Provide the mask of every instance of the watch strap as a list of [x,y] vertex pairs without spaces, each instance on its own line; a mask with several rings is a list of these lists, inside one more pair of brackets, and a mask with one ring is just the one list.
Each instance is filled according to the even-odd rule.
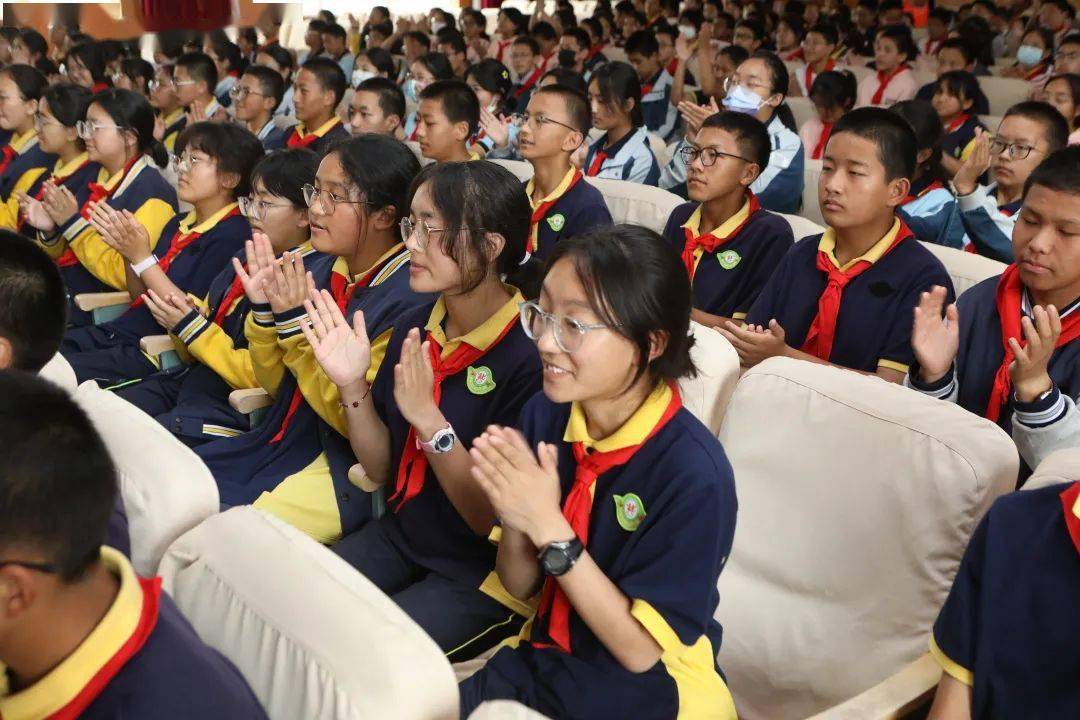
[[131,264],[132,270],[137,276],[141,277],[142,273],[154,266],[158,264],[158,258],[153,253],[149,257],[137,263]]

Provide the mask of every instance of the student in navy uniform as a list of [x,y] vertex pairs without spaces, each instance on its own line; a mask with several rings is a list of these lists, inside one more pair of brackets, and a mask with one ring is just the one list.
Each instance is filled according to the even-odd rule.
[[[175,349],[185,363],[182,368],[165,370],[117,390],[118,394],[153,417],[185,443],[194,446],[222,437],[233,437],[249,430],[249,419],[230,407],[229,395],[232,390],[259,388],[243,327],[250,308],[241,281],[230,262],[213,281],[205,297],[160,296],[151,289],[142,297],[158,325],[172,336]],[[313,183],[318,159],[310,150],[299,149],[276,152],[262,158],[252,171],[249,194],[238,197],[240,212],[247,218],[253,233],[265,234],[276,256],[292,249],[305,256],[313,252],[309,242],[308,210],[302,191],[303,185]]]
[[509,101],[512,106],[513,111],[522,112],[526,109],[530,98],[545,70],[540,53],[539,43],[532,37],[523,35],[514,39],[509,49],[509,60],[507,65],[517,76],[509,95]]
[[298,123],[293,128],[286,142],[287,148],[305,147],[319,154],[337,142],[346,139],[349,135],[336,111],[338,105],[344,96],[347,85],[345,75],[340,66],[334,60],[324,57],[317,57],[306,61],[297,74],[294,86],[293,102]]
[[266,67],[254,65],[247,68],[237,82],[230,90],[234,114],[237,120],[258,137],[266,152],[285,148],[287,138],[291,130],[277,125],[274,121],[274,113],[282,100],[285,88],[280,74]]
[[478,99],[470,87],[460,80],[440,80],[429,85],[420,93],[417,113],[416,138],[423,156],[437,163],[458,162],[479,159],[479,154],[469,150],[468,144],[475,135],[479,126],[480,110]]
[[695,372],[689,353],[690,288],[683,268],[652,231],[639,227],[617,226],[561,243],[552,256],[539,302],[522,306],[522,321],[544,362],[543,389],[522,409],[521,431],[492,426],[473,443],[473,474],[502,523],[497,568],[505,588],[522,600],[540,593],[540,606],[530,625],[460,687],[462,718],[485,700],[514,699],[550,717],[736,718],[734,703],[716,664],[723,629],[714,618],[719,599],[717,583],[734,539],[737,504],[733,474],[720,443],[681,403],[676,381]]
[[650,30],[643,30],[634,33],[627,40],[624,49],[628,56],[628,61],[637,73],[641,87],[641,106],[646,128],[667,142],[672,140],[678,127],[678,111],[671,101],[673,78],[671,74],[662,64],[659,57],[659,46],[655,34]]
[[943,323],[944,292],[938,288],[923,294],[915,316],[912,343],[918,364],[908,376],[908,384],[929,395],[954,401],[968,410],[998,423],[1015,440],[1026,465],[1020,480],[1053,450],[1080,445],[1080,417],[1075,400],[1080,394],[1080,328],[1080,251],[1073,241],[1073,228],[1080,228],[1080,147],[1069,147],[1050,156],[1031,173],[1012,239],[1016,263],[1008,266],[1001,276],[985,280],[963,294],[956,305],[949,306]]
[[[1036,166],[1052,153],[1067,145],[1068,124],[1055,108],[1043,102],[1025,101],[1009,107],[994,134],[977,131],[974,147],[953,178],[952,186],[966,231],[977,253],[1007,263],[1014,262],[1011,238],[1026,181]],[[992,168],[995,182],[988,186],[979,184],[979,178]]]
[[930,720],[1080,716],[1080,694],[1076,681],[1080,669],[1074,643],[1078,628],[1075,600],[1080,591],[1080,483],[1075,481],[999,497],[973,533],[947,599],[933,627],[929,650],[944,669],[929,716]]
[[156,68],[154,78],[151,84],[148,99],[157,113],[158,118],[155,130],[155,137],[162,142],[170,153],[175,147],[175,141],[179,134],[186,126],[188,120],[186,110],[177,97],[177,90],[173,78],[173,66],[169,64],[162,64]]
[[499,277],[517,267],[524,257],[530,209],[522,186],[509,171],[492,163],[481,161],[427,166],[414,181],[410,216],[402,231],[413,254],[409,283],[416,292],[441,293],[437,299],[398,319],[374,383],[370,382],[367,318],[356,314],[351,329],[325,292],[306,304],[315,328],[303,327],[326,374],[337,384],[346,410],[351,445],[372,484],[387,486],[388,512],[332,546],[335,551],[387,594],[429,634],[452,661],[468,659],[516,631],[533,607],[509,595],[494,575],[496,547],[488,538],[493,522],[492,508],[470,473],[469,445],[490,424],[514,424],[525,401],[540,388],[541,365],[536,350],[521,328],[518,309],[523,297]]
[[944,128],[944,137],[942,143],[942,166],[951,178],[970,154],[973,148],[976,130],[986,131],[985,127],[977,118],[974,107],[977,98],[981,93],[977,79],[970,73],[963,71],[946,72],[938,78],[934,95],[931,103]]
[[693,289],[692,319],[701,324],[718,327],[730,319],[742,321],[781,258],[791,249],[794,239],[790,225],[785,219],[762,209],[750,187],[769,162],[770,140],[764,125],[748,115],[726,111],[707,118],[693,140],[680,150],[687,155],[689,202],[674,208],[663,233],[665,241],[681,257]]
[[12,197],[15,190],[24,188],[37,177],[53,167],[57,159],[55,154],[48,153],[41,148],[36,127],[35,115],[39,110],[40,100],[48,85],[45,77],[35,69],[26,65],[11,65],[0,70],[0,127],[12,132],[11,138],[0,150],[0,202],[5,203]]
[[202,445],[196,450],[217,479],[221,500],[226,506],[249,504],[276,515],[321,542],[330,543],[357,529],[371,517],[371,498],[348,480],[348,470],[356,462],[347,440],[346,413],[337,387],[318,366],[313,348],[300,331],[306,319],[302,301],[309,296],[305,268],[317,288],[328,290],[346,316],[363,315],[371,332],[374,359],[369,379],[373,379],[392,330],[402,315],[428,300],[409,289],[409,252],[401,241],[399,222],[407,208],[409,187],[421,167],[415,157],[402,143],[384,136],[366,135],[336,145],[322,158],[314,184],[304,187],[311,225],[310,243],[317,254],[302,259],[289,252],[282,261],[280,274],[269,242],[258,236],[247,251],[247,269],[238,273],[251,307],[245,329],[253,370],[260,385],[275,399],[258,425],[248,433]]
[[227,118],[227,114],[223,106],[218,102],[213,92],[218,82],[217,68],[213,60],[207,55],[201,52],[189,52],[180,57],[173,68],[172,74],[178,100],[188,113],[188,123],[210,120],[223,120]]
[[358,83],[348,108],[349,130],[354,137],[370,131],[396,138],[401,132],[407,115],[405,98],[401,89],[397,84],[385,77],[370,77]]
[[533,176],[525,185],[532,209],[527,253],[538,260],[546,258],[560,241],[612,223],[611,215],[599,190],[584,180],[582,173],[571,164],[570,157],[586,139],[591,120],[588,100],[579,92],[560,85],[551,85],[539,89],[531,99],[518,136],[519,152],[533,167]]
[[921,100],[908,100],[894,104],[889,109],[907,121],[915,133],[917,145],[917,160],[908,195],[904,202],[897,210],[897,214],[921,240],[963,250],[969,243],[955,197],[948,188],[950,177],[941,166],[943,127],[932,106]]
[[0,713],[5,717],[76,717],[93,720],[123,717],[264,719],[266,715],[238,670],[217,651],[204,644],[161,587],[161,580],[139,578],[123,554],[103,544],[117,497],[118,475],[105,447],[84,412],[59,389],[32,375],[0,371],[0,428],[7,440],[0,449],[0,560],[0,582],[6,599],[0,618],[0,660],[7,673],[0,695]]
[[612,62],[598,68],[593,74],[588,85],[588,95],[594,126],[604,134],[588,148],[583,170],[586,176],[625,180],[654,186],[659,182],[660,170],[648,142],[641,104],[641,86],[636,73],[630,65],[620,62]]
[[[42,96],[35,118],[39,146],[45,152],[56,156],[57,160],[52,168],[43,168],[25,173],[14,187],[6,203],[0,206],[0,226],[33,233],[33,228],[28,226],[21,207],[30,208],[32,199],[41,200],[44,182],[67,186],[74,194],[78,203],[84,202],[89,194],[88,183],[97,179],[101,166],[89,160],[84,142],[78,135],[77,122],[84,119],[91,92],[79,86],[62,84],[49,87]],[[38,212],[44,212],[38,204]]]
[[827,146],[818,191],[823,217],[829,226],[825,233],[801,239],[781,261],[748,314],[745,328],[729,322],[721,332],[734,344],[743,365],[750,368],[768,357],[780,355],[841,366],[900,383],[912,362],[911,333],[913,311],[922,292],[940,284],[952,296],[952,283],[942,263],[923,247],[894,211],[908,195],[916,161],[916,139],[908,123],[884,108],[861,108],[848,113],[836,124]]
[[[95,94],[86,112],[86,119],[78,127],[90,160],[101,166],[98,177],[88,185],[86,193],[72,189],[67,182],[59,185],[46,181],[42,187],[42,199],[28,204],[22,209],[30,225],[38,231],[37,239],[60,265],[70,299],[77,294],[127,289],[126,261],[119,252],[108,244],[89,220],[92,204],[106,204],[115,211],[130,212],[148,234],[152,248],[160,242],[165,225],[175,216],[177,205],[176,192],[157,169],[168,164],[168,154],[162,144],[154,138],[154,116],[148,101],[133,91],[114,89]],[[78,310],[71,304],[69,322],[75,326],[89,323],[89,314]]]
[[141,295],[153,291],[159,298],[173,296],[186,303],[185,294],[204,298],[213,280],[250,237],[250,226],[237,207],[236,197],[248,194],[251,170],[263,154],[261,145],[250,132],[235,125],[205,121],[188,126],[176,143],[181,156],[177,161],[179,198],[194,207],[185,218],[175,216],[167,223],[156,245],[135,214],[114,209],[107,203],[99,203],[89,212],[90,222],[102,240],[124,259],[127,291],[132,301],[130,307],[118,318],[105,324],[71,330],[66,337],[61,351],[72,366],[80,382],[93,379],[106,386],[151,375],[158,368],[138,349],[141,337],[157,334],[160,329]]

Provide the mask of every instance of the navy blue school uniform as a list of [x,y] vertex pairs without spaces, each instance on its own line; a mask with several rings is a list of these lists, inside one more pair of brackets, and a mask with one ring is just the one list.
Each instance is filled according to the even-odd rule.
[[163,143],[170,152],[174,152],[176,141],[180,133],[186,128],[187,122],[187,116],[185,107],[179,107],[163,119],[165,130],[163,138]]
[[[454,660],[465,659],[493,645],[518,629],[520,620],[531,613],[531,607],[513,598],[502,586],[494,572],[496,545],[473,531],[449,501],[429,463],[421,491],[399,507],[391,497],[389,511],[331,548],[394,599]],[[470,369],[450,376],[443,381],[439,407],[465,449],[489,424],[515,426],[522,406],[542,385],[541,365],[536,348],[517,320],[521,295],[517,293],[482,325],[459,340],[447,341],[442,327],[446,308],[442,299],[409,312],[397,322],[382,365],[370,392],[375,408],[388,429],[391,452],[389,468],[398,469],[411,428],[393,400],[393,376],[405,337],[412,328],[426,329],[442,345],[444,358],[464,342],[486,352]],[[488,371],[482,384],[475,371]]]
[[309,133],[305,127],[304,123],[299,123],[290,129],[286,141],[286,147],[292,148],[297,147],[305,147],[319,154],[338,142],[350,138],[350,134],[338,116],[334,115],[325,123],[315,130]]
[[89,161],[85,152],[66,163],[58,159],[52,168],[36,170],[24,173],[13,189],[6,202],[0,203],[0,227],[14,229],[31,237],[36,233],[35,229],[28,225],[20,212],[17,193],[22,192],[34,198],[38,198],[44,184],[48,180],[71,190],[80,206],[89,195],[88,182],[96,181],[100,172],[100,165]]
[[642,93],[641,106],[643,118],[649,131],[656,134],[667,142],[673,140],[678,126],[679,117],[677,108],[671,103],[671,95],[673,84],[673,77],[667,70],[662,68],[648,83],[642,83]]
[[[953,297],[952,282],[942,263],[910,233],[889,250],[898,233],[907,228],[897,220],[890,231],[863,256],[848,264],[863,260],[871,262],[871,267],[852,279],[843,291],[829,362],[840,366],[872,373],[880,366],[906,373],[915,359],[910,343],[914,308],[918,305],[920,294],[938,284],[948,289],[949,298]],[[803,345],[818,310],[818,301],[827,286],[828,274],[817,268],[818,252],[826,252],[835,266],[839,267],[835,257],[835,232],[830,228],[823,235],[810,236],[798,242],[781,261],[745,319],[748,324],[767,326],[771,319],[776,319],[785,331],[787,345],[797,349]]]
[[32,130],[23,136],[14,136],[5,149],[10,148],[14,154],[0,175],[0,202],[7,202],[13,191],[21,181],[24,186],[29,183],[23,177],[28,174],[33,174],[33,180],[53,168],[57,159],[57,155],[48,153],[41,149],[36,133]]
[[973,150],[977,128],[986,131],[986,127],[981,123],[975,115],[961,115],[946,127],[944,137],[942,141],[942,153],[961,161],[965,161]]
[[[115,720],[119,718],[159,718],[163,720],[202,718],[209,720],[263,720],[267,716],[241,674],[226,658],[203,642],[166,593],[160,590],[160,580],[140,580],[125,557],[110,547],[102,547],[102,563],[120,580],[117,596],[109,610],[74,653],[32,685],[17,692],[0,694],[0,715],[7,718],[79,717],[85,720]],[[103,688],[97,686],[99,675],[107,680]],[[134,653],[125,647],[129,643],[137,644]],[[137,638],[148,632],[140,647]]]
[[[326,544],[360,528],[371,516],[371,497],[349,481],[348,472],[356,460],[347,439],[347,425],[337,389],[319,366],[299,326],[306,316],[302,308],[276,315],[268,305],[251,306],[244,329],[255,377],[275,400],[257,427],[236,437],[218,439],[195,448],[216,479],[222,503],[226,506],[251,504],[277,516]],[[345,310],[346,319],[362,309],[372,346],[372,366],[368,380],[374,380],[392,330],[401,316],[432,297],[414,293],[409,287],[409,253],[401,243],[393,248],[368,271],[370,283],[354,290]],[[345,259],[316,253],[304,259],[317,287],[334,291],[335,277],[343,284],[351,281]]]
[[625,136],[618,141],[609,145],[607,132],[589,147],[583,167],[586,176],[622,180],[656,186],[660,178],[660,169],[648,143],[646,127],[642,126],[633,129]]
[[[61,352],[72,366],[80,383],[92,378],[105,386],[151,375],[158,368],[138,349],[141,337],[160,334],[162,329],[144,303],[134,303],[119,318],[105,324],[69,330],[62,343]],[[195,216],[193,211],[182,221],[175,215],[165,227],[155,253],[160,258],[164,258],[177,234],[193,231],[202,233],[199,237],[176,255],[167,270],[167,276],[179,288],[197,297],[206,296],[212,281],[251,236],[251,229],[246,218],[239,214],[236,204],[232,203],[198,226],[194,226]]]
[[[637,450],[627,463],[602,473],[595,482],[586,546],[589,556],[631,602],[631,612],[664,651],[657,663],[644,673],[630,672],[612,655],[571,606],[569,616],[569,654],[556,647],[547,627],[551,613],[535,617],[519,636],[497,652],[481,671],[460,685],[462,718],[485,699],[512,698],[552,718],[736,718],[733,702],[716,662],[723,630],[714,617],[719,600],[717,582],[731,549],[736,523],[737,503],[733,473],[720,442],[684,407]],[[603,453],[642,442],[668,407],[672,389],[661,384],[615,436],[590,444],[582,411],[574,404],[556,404],[540,393],[522,410],[521,429],[531,448],[544,441],[556,446],[563,499],[570,493],[575,476],[574,440]],[[636,503],[636,510],[626,511],[628,501]]]
[[259,132],[257,136],[263,146],[265,152],[269,153],[276,150],[285,149],[287,140],[291,132],[291,128],[286,128],[280,127],[271,119],[263,127]]
[[[981,93],[974,99],[970,112],[975,115],[986,115],[990,114],[989,103],[987,98]],[[925,101],[931,103],[937,88],[937,81],[935,80],[920,87],[916,94],[915,99]],[[973,73],[979,75],[980,73]],[[984,75],[988,73],[982,73]]]
[[548,196],[538,202],[533,201],[534,183],[531,179],[525,183],[525,190],[535,213],[541,205],[553,198],[557,198],[542,217],[533,224],[533,235],[530,241],[531,255],[540,260],[546,259],[560,240],[574,237],[612,224],[612,218],[600,191],[581,177],[574,181],[581,173],[574,168],[570,168],[558,187]]
[[[699,247],[695,252],[695,268],[692,277],[693,307],[706,313],[740,320],[744,318],[779,262],[792,247],[794,239],[790,224],[783,218],[760,208],[755,200],[748,200],[736,214],[710,233],[718,237],[734,235],[710,253]],[[687,229],[696,235],[700,234],[701,205],[690,201],[676,207],[669,218],[663,234],[664,238],[675,253],[681,255],[684,251]]]
[[996,500],[972,536],[947,599],[932,629],[931,653],[947,673],[971,688],[971,717],[975,720],[999,718],[1080,718],[1080,658],[1074,643],[1080,628],[1075,602],[1080,595],[1080,508],[1077,504],[1077,484],[1066,483],[1033,490],[1010,493]]

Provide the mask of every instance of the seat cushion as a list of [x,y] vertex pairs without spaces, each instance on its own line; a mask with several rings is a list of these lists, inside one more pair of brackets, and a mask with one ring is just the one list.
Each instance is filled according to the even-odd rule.
[[483,703],[469,716],[468,720],[548,720],[546,716],[526,706],[511,700],[498,700]]
[[734,470],[740,510],[732,553],[719,583],[721,599],[717,615],[725,630],[719,658],[742,718],[804,718],[871,687],[926,652],[930,628],[946,596],[971,532],[994,498],[1014,488],[1019,459],[1011,439],[993,423],[949,403],[934,400],[903,387],[843,369],[784,358],[772,358],[743,375],[729,403],[719,435]]
[[591,177],[587,180],[601,191],[615,224],[635,224],[647,227],[661,234],[673,209],[683,202],[680,197],[662,189],[628,181]]
[[65,358],[58,353],[40,370],[39,375],[43,378],[53,383],[69,393],[74,393],[78,385],[77,378],[72,368]]
[[1036,467],[1033,473],[1027,480],[1022,489],[1027,490],[1037,489],[1068,482],[1073,482],[1080,479],[1080,448],[1070,448],[1053,452]]
[[248,505],[215,515],[171,545],[160,567],[165,587],[204,640],[227,656],[240,669],[272,719],[349,720],[364,718],[425,719],[456,718],[459,712],[457,687],[452,669],[437,645],[395,603],[331,551],[284,522]]
[[1004,263],[972,253],[931,243],[923,243],[944,265],[953,282],[955,292],[958,296],[971,287],[988,278],[1000,275],[1006,267]]
[[219,510],[220,504],[216,483],[202,460],[155,420],[130,403],[88,381],[79,386],[73,397],[88,415],[106,445],[117,469],[121,496],[128,522],[132,564],[140,575],[151,577],[157,573],[159,563],[167,547],[177,538]]
[[680,394],[685,407],[715,434],[719,432],[725,409],[739,379],[740,369],[738,356],[734,348],[717,330],[692,322],[691,327],[695,342],[690,354],[698,372],[696,377],[682,379],[679,383]]

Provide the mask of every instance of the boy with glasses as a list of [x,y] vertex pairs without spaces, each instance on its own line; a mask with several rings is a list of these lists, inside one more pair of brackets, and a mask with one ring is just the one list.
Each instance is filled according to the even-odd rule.
[[781,217],[762,209],[750,187],[768,164],[771,150],[768,132],[761,122],[747,114],[725,111],[706,118],[694,140],[680,147],[688,167],[687,190],[690,201],[674,209],[664,231],[664,239],[682,259],[692,284],[693,296],[692,320],[717,328],[730,319],[742,321],[781,259],[791,248],[794,240],[789,223]]
[[[1069,132],[1067,122],[1056,109],[1046,103],[1028,101],[1016,104],[1007,110],[994,136],[977,129],[972,151],[953,179],[952,188],[957,198],[963,224],[975,252],[1009,264],[1014,259],[1011,239],[1026,182],[1033,171],[1047,156],[1066,145]],[[978,178],[991,168],[996,181],[988,186],[978,184]]]
[[173,69],[171,65],[159,65],[155,72],[154,78],[149,85],[149,97],[150,103],[157,113],[157,118],[155,126],[155,135],[165,146],[170,153],[174,150],[177,137],[186,126],[188,120],[183,106],[177,96],[177,89],[173,80]]
[[178,100],[187,110],[189,117],[189,123],[211,120],[219,121],[228,119],[227,112],[214,95],[218,80],[217,69],[212,57],[200,52],[182,54],[173,70],[173,82]]
[[273,120],[274,113],[284,96],[284,82],[280,74],[264,66],[253,65],[247,68],[236,85],[231,88],[229,94],[233,101],[234,112],[237,120],[259,138],[266,152],[285,148],[287,137],[290,131],[285,128],[278,127]]

